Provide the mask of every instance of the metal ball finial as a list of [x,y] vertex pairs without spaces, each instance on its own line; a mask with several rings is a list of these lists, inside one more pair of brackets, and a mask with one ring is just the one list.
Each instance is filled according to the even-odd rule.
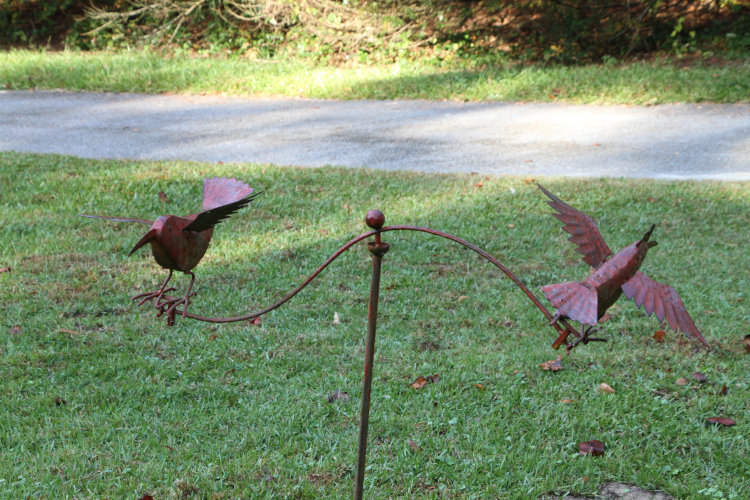
[[371,228],[375,230],[380,230],[385,223],[385,216],[381,211],[373,209],[368,212],[365,219],[367,225]]

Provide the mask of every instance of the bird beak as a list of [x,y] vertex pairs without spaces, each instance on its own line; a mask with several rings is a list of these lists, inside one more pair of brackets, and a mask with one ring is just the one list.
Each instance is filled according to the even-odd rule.
[[647,241],[648,248],[650,248],[656,246],[657,246],[658,243],[654,241],[649,241],[648,243]]
[[648,242],[651,235],[655,227],[655,224],[653,224],[649,230],[645,233],[641,241]]
[[135,252],[140,248],[151,241],[155,237],[157,233],[155,229],[151,229],[151,230],[147,232],[145,236],[136,244],[130,252],[128,256],[132,255]]

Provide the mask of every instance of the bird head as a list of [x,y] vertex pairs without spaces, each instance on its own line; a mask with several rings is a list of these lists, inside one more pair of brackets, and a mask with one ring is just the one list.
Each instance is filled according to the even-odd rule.
[[151,225],[150,229],[136,244],[130,252],[129,256],[136,252],[139,249],[156,238],[166,225],[173,216],[161,216]]

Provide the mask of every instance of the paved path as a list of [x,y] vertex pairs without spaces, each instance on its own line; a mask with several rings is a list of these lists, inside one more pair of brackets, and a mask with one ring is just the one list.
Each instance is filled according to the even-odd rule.
[[266,162],[287,165],[317,166],[330,165],[443,172],[478,172],[491,174],[640,177],[653,178],[750,180],[750,105],[669,105],[646,107],[503,103],[471,103],[408,101],[336,101],[230,98],[219,96],[196,96],[0,91],[0,150],[58,153],[93,158],[170,159],[234,162]]

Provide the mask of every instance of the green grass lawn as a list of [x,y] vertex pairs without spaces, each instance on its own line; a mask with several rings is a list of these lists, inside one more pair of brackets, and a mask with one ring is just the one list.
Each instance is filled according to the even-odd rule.
[[675,60],[664,62],[637,62],[575,66],[549,65],[525,65],[499,60],[485,65],[474,61],[442,63],[408,62],[386,65],[370,65],[320,66],[295,60],[258,61],[236,58],[194,58],[183,56],[166,58],[152,52],[88,53],[14,50],[0,52],[0,89],[57,89],[129,92],[225,93],[231,95],[300,97],[334,99],[431,99],[507,101],[555,101],[575,103],[646,104],[680,102],[748,102],[750,94],[750,59],[738,59],[718,64]]
[[[587,272],[536,186],[521,178],[379,172],[366,170],[280,168],[271,165],[97,161],[47,155],[0,153],[0,266],[12,269],[0,274],[0,465],[0,496],[7,498],[137,498],[148,492],[156,498],[346,498],[352,490],[371,257],[363,245],[355,246],[290,303],[264,317],[262,324],[214,325],[179,319],[172,329],[149,308],[134,307],[129,296],[155,288],[165,275],[146,250],[126,257],[146,227],[79,218],[79,212],[153,218],[164,213],[186,214],[198,210],[202,177],[235,176],[265,191],[250,207],[218,227],[211,248],[199,267],[192,313],[230,315],[252,311],[283,295],[348,239],[365,231],[363,216],[371,207],[384,210],[389,224],[420,224],[454,233],[486,249],[517,273],[534,290],[547,283],[584,278]],[[659,245],[649,253],[643,271],[676,287],[713,350],[709,352],[669,329],[664,344],[651,338],[660,324],[622,298],[603,327],[609,343],[582,346],[563,359],[564,371],[542,371],[538,365],[560,353],[549,348],[555,334],[524,295],[491,266],[464,248],[428,235],[396,232],[383,235],[392,248],[384,260],[366,488],[368,498],[534,498],[554,492],[595,493],[603,482],[620,481],[667,492],[678,498],[745,498],[750,488],[750,384],[742,341],[748,330],[750,183],[540,178],[549,189],[596,219],[611,248],[618,249],[639,238],[652,222]],[[592,439],[604,441],[607,450],[601,458],[579,456],[576,443]],[[416,377],[437,374],[441,380],[416,391],[408,386]],[[714,416],[735,418],[737,426],[717,428],[704,423]],[[338,389],[352,399],[328,403],[327,397]],[[598,384],[610,384],[617,393],[600,394]],[[704,372],[708,381],[702,385],[689,377]]]

